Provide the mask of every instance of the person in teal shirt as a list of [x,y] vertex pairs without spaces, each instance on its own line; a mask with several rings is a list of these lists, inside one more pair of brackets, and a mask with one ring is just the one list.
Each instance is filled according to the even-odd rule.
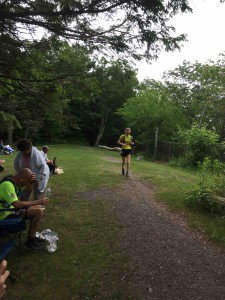
[[[134,144],[133,137],[129,134],[131,134],[131,130],[130,128],[126,128],[125,130],[125,134],[124,134],[119,137],[118,144],[122,146],[121,156],[122,158],[122,175],[124,175],[126,174],[126,177],[129,177],[130,164],[131,158],[131,153],[132,147]],[[126,173],[125,171],[125,164],[126,166]]]

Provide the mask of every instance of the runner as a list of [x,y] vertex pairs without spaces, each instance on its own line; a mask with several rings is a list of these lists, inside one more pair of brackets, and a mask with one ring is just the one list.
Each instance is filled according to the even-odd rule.
[[122,147],[121,155],[122,159],[122,175],[125,175],[125,163],[126,165],[126,177],[129,177],[130,164],[131,156],[131,146],[134,145],[133,138],[130,134],[131,134],[131,130],[130,128],[126,128],[125,130],[125,134],[121,135],[118,141],[118,145],[119,143]]

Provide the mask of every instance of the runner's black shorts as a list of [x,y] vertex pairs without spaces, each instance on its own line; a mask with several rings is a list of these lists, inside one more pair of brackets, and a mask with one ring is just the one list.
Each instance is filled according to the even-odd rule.
[[124,157],[125,157],[132,154],[131,151],[131,149],[122,149],[121,152],[121,156]]

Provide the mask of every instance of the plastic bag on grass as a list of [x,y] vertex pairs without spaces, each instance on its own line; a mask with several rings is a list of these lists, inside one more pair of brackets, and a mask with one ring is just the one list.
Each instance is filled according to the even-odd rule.
[[37,232],[36,235],[36,236],[46,240],[48,242],[47,247],[46,246],[48,252],[52,253],[56,251],[57,248],[58,234],[49,229],[46,229],[41,232],[42,233]]

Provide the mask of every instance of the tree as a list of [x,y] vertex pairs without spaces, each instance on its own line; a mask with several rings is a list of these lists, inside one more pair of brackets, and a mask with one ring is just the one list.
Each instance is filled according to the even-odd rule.
[[166,83],[173,96],[173,101],[178,104],[189,118],[190,126],[195,123],[197,123],[199,128],[204,125],[209,129],[215,130],[223,137],[225,133],[225,123],[224,121],[225,117],[224,113],[225,97],[224,89],[225,83],[225,79],[224,75],[225,69],[225,64],[224,55],[221,55],[221,59],[215,62],[213,60],[203,64],[197,62],[193,64],[189,62],[185,62],[180,66],[174,70],[167,73],[165,77],[167,81]]
[[136,73],[128,63],[124,60],[120,60],[109,62],[105,59],[101,59],[94,69],[92,74],[94,77],[91,85],[90,86],[92,89],[89,94],[90,95],[88,101],[78,103],[78,101],[70,104],[73,105],[73,111],[77,117],[79,126],[84,133],[87,139],[91,145],[98,146],[104,134],[107,124],[114,115],[116,111],[129,97],[133,96],[138,85],[138,81],[136,77]]
[[145,45],[145,56],[150,57],[157,54],[159,49],[163,46],[168,51],[179,48],[178,43],[186,38],[184,34],[177,37],[171,36],[174,30],[173,26],[167,25],[167,21],[180,12],[186,12],[191,11],[187,0],[180,0],[178,1],[170,0],[166,2],[159,0],[116,0],[112,1],[98,0],[88,1],[90,0],[61,0],[60,2],[56,0],[28,1],[22,0],[14,1],[6,0],[0,2],[0,27],[2,36],[14,38],[20,43],[24,37],[24,33],[28,31],[33,34],[37,28],[41,28],[46,31],[63,37],[75,40],[77,42],[83,42],[87,47],[102,50],[102,45],[118,52],[122,53],[126,52],[131,54],[136,58],[141,57],[141,52],[137,52]]
[[166,139],[166,140],[178,131],[179,126],[183,121],[182,115],[180,112],[179,108],[174,105],[171,101],[167,89],[161,83],[154,81],[146,81],[141,87],[140,93],[135,97],[130,98],[118,111],[119,115],[121,115],[125,120],[129,121],[131,127],[138,132],[138,136],[136,140],[141,144],[147,145],[154,144],[153,155],[155,159],[157,155],[157,148],[159,137],[161,140]]
[[[5,86],[8,78],[13,86],[16,84],[22,89],[21,83],[33,81],[37,80],[34,73],[32,78],[26,74],[26,66],[24,57],[28,57],[34,61],[32,63],[40,67],[40,63],[31,56],[27,45],[32,39],[39,40],[39,36],[43,34],[57,36],[63,38],[68,39],[76,44],[85,45],[90,51],[113,56],[117,53],[129,56],[136,59],[157,57],[160,50],[172,51],[180,47],[180,42],[187,40],[184,34],[177,36],[173,35],[175,30],[173,26],[166,24],[177,13],[191,11],[187,0],[181,0],[177,1],[171,0],[165,2],[161,0],[116,0],[112,1],[98,0],[88,1],[90,0],[41,0],[43,1],[36,0],[32,1],[20,0],[14,1],[8,0],[0,1],[0,67],[1,71],[0,78],[0,85]],[[24,70],[23,76],[17,76],[16,71]],[[73,75],[68,70],[69,76]]]

